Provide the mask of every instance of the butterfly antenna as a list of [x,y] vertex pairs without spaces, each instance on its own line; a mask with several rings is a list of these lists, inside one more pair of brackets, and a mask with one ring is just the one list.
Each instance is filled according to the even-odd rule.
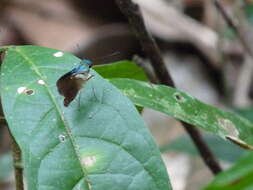
[[115,52],[114,52],[108,55],[96,58],[91,61],[95,61],[107,58],[121,54],[121,52],[117,52],[119,51]]

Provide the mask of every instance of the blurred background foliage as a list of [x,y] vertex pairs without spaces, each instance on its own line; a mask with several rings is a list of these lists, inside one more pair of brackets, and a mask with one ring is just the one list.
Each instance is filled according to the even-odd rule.
[[[236,112],[253,121],[253,108],[252,104],[253,94],[252,76],[253,72],[252,56],[247,53],[232,28],[229,28],[211,1],[195,0],[134,0],[140,5],[148,28],[155,38],[161,49],[167,65],[179,89],[189,93],[206,103],[219,107],[223,109]],[[30,44],[54,48],[70,52],[82,58],[93,59],[120,51],[119,55],[96,61],[95,64],[107,63],[127,59],[131,60],[133,56],[137,54],[142,57],[141,62],[148,64],[138,42],[133,35],[125,19],[117,7],[114,0],[103,1],[99,0],[46,0],[42,1],[26,0],[0,0],[0,45],[19,45]],[[208,183],[213,178],[210,172],[203,164],[195,148],[177,121],[162,114],[145,108],[142,114],[162,152],[173,186],[175,190],[191,190],[199,189]],[[250,49],[253,49],[253,2],[249,0],[219,0],[225,9],[242,31]],[[10,143],[8,131],[4,123],[0,124],[0,190],[14,190],[14,181],[11,164]],[[217,138],[205,135],[205,138],[224,168],[228,168],[243,155],[248,153],[230,143]]]

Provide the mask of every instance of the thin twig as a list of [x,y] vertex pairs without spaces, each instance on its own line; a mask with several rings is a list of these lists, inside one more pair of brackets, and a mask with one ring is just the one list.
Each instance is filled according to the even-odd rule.
[[253,51],[251,47],[248,44],[247,40],[245,38],[244,32],[242,31],[228,14],[222,5],[218,0],[214,0],[214,4],[217,9],[220,13],[224,19],[228,26],[234,30],[238,38],[242,45],[249,55],[253,58]]
[[[158,79],[159,79],[160,83],[166,85],[170,86],[175,87],[174,83],[166,67],[161,54],[160,50],[152,37],[148,32],[145,26],[143,18],[139,9],[139,6],[130,0],[115,0],[122,12],[127,18],[130,24],[144,51],[151,61],[151,63]],[[192,139],[199,151],[202,158],[207,165],[214,174],[218,173],[222,170],[219,164],[207,145],[199,132],[195,127],[184,122],[181,122],[185,129],[188,133]]]
[[150,64],[146,64],[144,60],[140,57],[137,55],[135,55],[132,59],[134,63],[138,64],[137,65],[143,69],[148,78],[151,83],[155,84],[159,84],[159,83],[157,79],[153,70],[153,67],[152,69]]

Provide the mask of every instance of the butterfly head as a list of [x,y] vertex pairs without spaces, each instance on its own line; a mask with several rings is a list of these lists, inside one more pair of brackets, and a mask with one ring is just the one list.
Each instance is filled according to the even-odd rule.
[[87,59],[83,59],[77,67],[73,69],[70,73],[72,75],[89,73],[90,69],[90,68],[92,65],[92,61],[91,61]]
[[83,59],[80,64],[86,65],[90,68],[92,66],[93,62],[92,61],[87,59]]

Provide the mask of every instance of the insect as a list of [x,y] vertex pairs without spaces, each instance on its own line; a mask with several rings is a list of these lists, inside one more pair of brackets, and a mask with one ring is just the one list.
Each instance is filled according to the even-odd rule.
[[92,61],[91,61],[87,59],[83,59],[77,67],[73,69],[69,72],[65,74],[58,79],[56,84],[58,89],[59,95],[60,93],[63,97],[64,95],[64,100],[63,104],[67,107],[75,98],[85,82],[86,82],[94,76],[90,74],[90,69],[92,65]]

